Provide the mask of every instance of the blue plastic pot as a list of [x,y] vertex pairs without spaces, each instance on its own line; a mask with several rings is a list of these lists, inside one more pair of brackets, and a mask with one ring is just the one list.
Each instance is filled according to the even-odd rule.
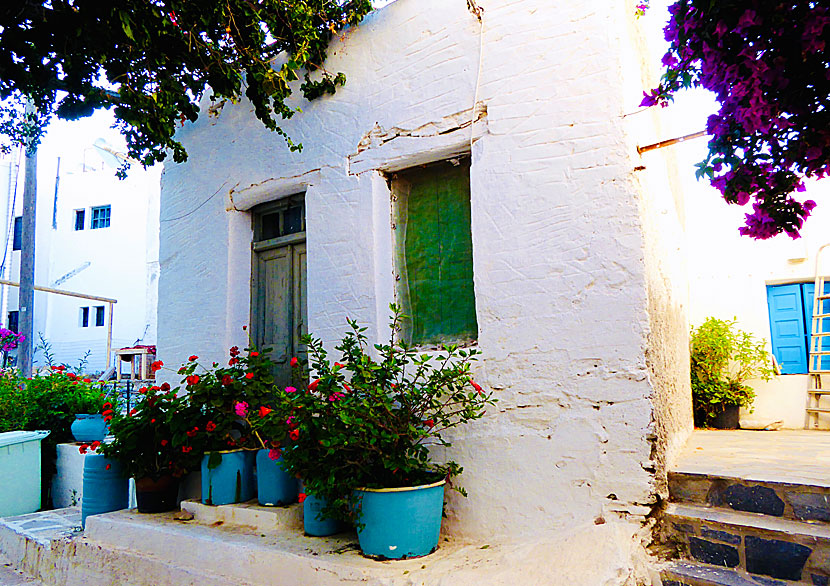
[[298,495],[298,481],[283,468],[282,457],[272,460],[269,456],[270,450],[262,449],[256,453],[257,488],[258,502],[262,505],[270,506],[291,504],[297,501]]
[[81,509],[82,524],[85,528],[85,523],[88,516],[129,508],[128,478],[124,476],[122,467],[118,462],[111,460],[99,454],[88,454],[84,460],[82,501]]
[[76,420],[71,424],[70,431],[77,442],[85,442],[102,441],[106,436],[108,432],[108,426],[101,414],[76,414]]
[[431,484],[413,487],[386,489],[363,489],[355,491],[356,503],[358,510],[358,538],[361,549],[365,555],[385,559],[400,559],[424,556],[436,551],[439,540],[443,509],[445,480]]
[[344,531],[346,527],[345,523],[339,520],[327,518],[323,516],[323,511],[326,507],[327,503],[325,499],[311,495],[307,495],[303,503],[303,521],[305,534],[310,536],[321,537],[332,535]]
[[210,453],[204,455],[201,465],[201,480],[202,500],[203,504],[216,505],[232,504],[251,500],[255,495],[256,485],[253,471],[256,455],[252,452],[246,452],[241,450],[217,452],[221,457],[221,461],[217,467],[212,469],[208,468]]

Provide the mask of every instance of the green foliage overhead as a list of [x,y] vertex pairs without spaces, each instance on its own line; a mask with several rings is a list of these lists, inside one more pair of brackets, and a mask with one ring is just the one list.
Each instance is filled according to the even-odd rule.
[[[198,119],[200,99],[209,86],[212,99],[236,101],[247,96],[263,125],[285,136],[292,148],[297,148],[279,127],[275,117],[290,118],[295,112],[286,102],[292,93],[291,83],[302,78],[301,91],[308,100],[333,91],[345,82],[345,74],[326,71],[323,66],[330,41],[341,29],[358,23],[372,9],[370,0],[146,0],[22,0],[0,3],[0,96],[4,101],[0,111],[0,127],[7,139],[38,138],[53,115],[69,120],[91,115],[95,109],[113,107],[130,156],[147,165],[166,159],[168,148],[178,163],[187,159],[184,147],[173,137],[178,124]],[[27,117],[22,114],[26,97],[33,102],[36,112]]]
[[692,330],[690,351],[691,361],[691,381],[694,413],[698,422],[707,425],[727,406],[750,407],[755,397],[753,389],[745,383],[751,378],[769,380],[773,374],[771,357],[765,348],[766,342],[738,329],[735,322],[708,317],[700,326]]

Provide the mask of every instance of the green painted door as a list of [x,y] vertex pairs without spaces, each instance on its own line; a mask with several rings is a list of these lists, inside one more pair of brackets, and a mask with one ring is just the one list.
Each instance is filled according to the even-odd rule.
[[257,251],[252,292],[252,315],[253,341],[258,348],[265,349],[270,348],[270,358],[275,364],[275,380],[281,387],[292,383],[290,359],[300,353],[300,336],[307,332],[307,317],[306,247],[304,242],[292,244]]

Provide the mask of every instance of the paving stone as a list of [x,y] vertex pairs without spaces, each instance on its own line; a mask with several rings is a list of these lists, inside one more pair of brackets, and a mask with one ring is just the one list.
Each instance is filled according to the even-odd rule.
[[27,530],[33,530],[46,529],[60,527],[61,525],[47,519],[48,520],[34,520],[28,521],[20,525],[21,528]]
[[741,536],[732,534],[725,531],[713,530],[706,527],[701,527],[701,536],[705,538],[725,542],[734,545],[740,545],[742,540]]
[[701,562],[720,566],[730,567],[736,567],[739,563],[739,557],[738,550],[734,547],[724,544],[711,542],[697,537],[689,537],[690,554],[696,559]]
[[788,586],[785,582],[771,578],[767,578],[762,576],[751,576],[752,580],[756,582],[765,586]]
[[830,577],[816,574],[811,574],[811,578],[813,586],[830,586]]
[[745,543],[746,569],[749,573],[767,575],[776,578],[788,580],[800,580],[803,568],[812,551],[809,547],[800,544],[778,540],[768,540],[753,536],[746,536]]
[[787,492],[784,495],[792,506],[795,517],[802,520],[808,520],[830,522],[830,494]]
[[735,510],[750,512],[761,513],[778,517],[783,516],[785,505],[784,501],[777,495],[773,489],[765,486],[746,486],[739,484],[732,484],[723,492],[723,501]]
[[[700,584],[703,580],[707,585],[730,586],[759,586],[759,583],[744,576],[734,570],[718,567],[706,566],[688,562],[676,562],[664,573],[667,579],[677,581],[681,584]],[[663,585],[667,583],[664,578]]]

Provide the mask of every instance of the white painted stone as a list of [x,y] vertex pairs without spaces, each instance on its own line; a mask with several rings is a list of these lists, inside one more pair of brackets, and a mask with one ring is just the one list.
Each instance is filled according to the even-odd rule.
[[[663,155],[642,174],[633,169],[641,163],[635,148],[642,136],[655,137],[654,118],[622,119],[622,115],[635,109],[643,86],[643,44],[630,26],[633,2],[582,3],[480,0],[485,12],[483,32],[463,0],[401,0],[372,15],[334,44],[326,69],[346,72],[348,83],[333,96],[310,103],[294,98],[303,111],[281,125],[305,150],[293,154],[254,118],[247,103],[224,105],[219,116],[184,125],[179,134],[191,157],[185,165],[168,165],[162,178],[159,305],[159,355],[171,366],[196,353],[205,361],[224,360],[229,345],[244,345],[250,294],[250,207],[299,191],[306,191],[309,330],[331,347],[346,328],[346,316],[367,325],[370,338],[386,338],[387,305],[394,295],[389,193],[379,172],[471,151],[473,262],[481,360],[476,366],[476,380],[495,391],[500,403],[482,420],[454,434],[451,455],[466,469],[460,480],[471,496],[451,495],[444,531],[454,539],[485,540],[531,556],[563,544],[550,536],[570,532],[574,552],[598,535],[618,531],[579,567],[602,574],[644,555],[637,533],[658,494],[665,491],[665,470],[691,431],[681,200],[671,189],[673,179]],[[597,577],[592,584],[625,583]],[[494,560],[494,549],[480,555]]]
[[62,508],[74,506],[80,506],[83,493],[83,472],[85,456],[78,451],[79,443],[65,443],[56,445],[56,472],[52,481],[52,499],[54,508]]

